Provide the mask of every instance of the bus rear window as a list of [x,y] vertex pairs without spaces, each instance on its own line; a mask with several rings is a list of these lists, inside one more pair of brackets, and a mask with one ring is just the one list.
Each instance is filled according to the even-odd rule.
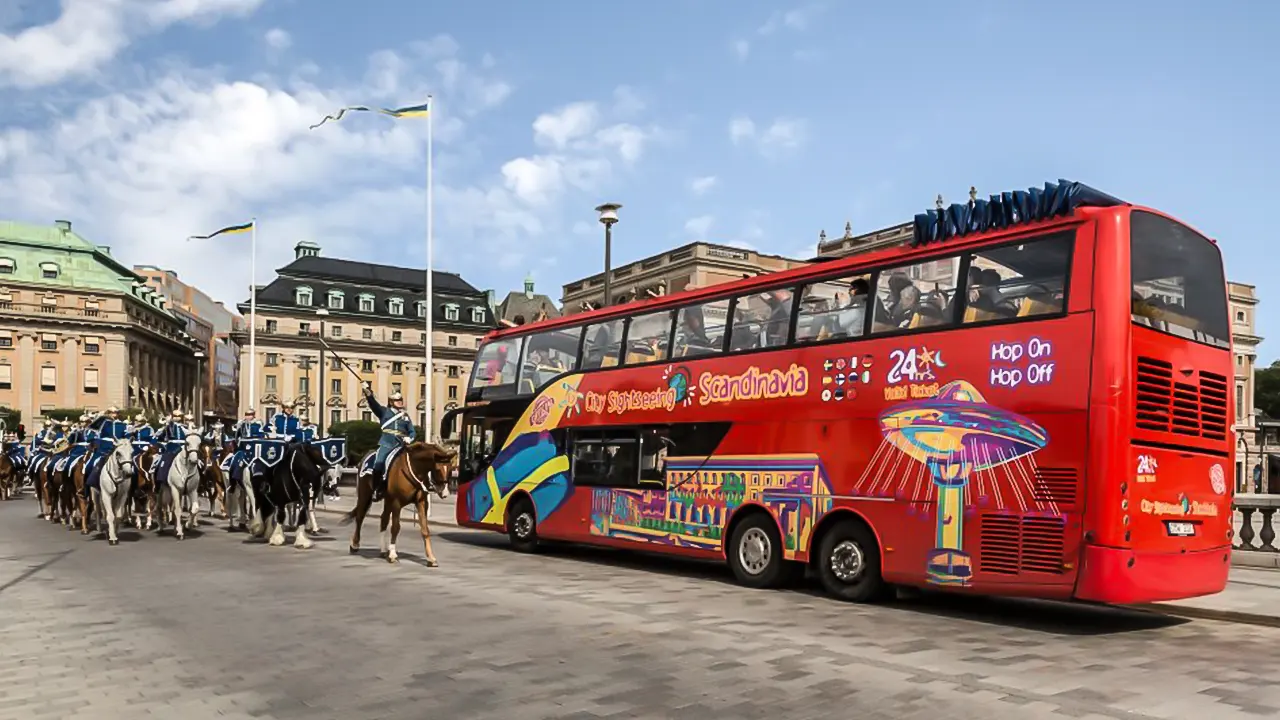
[[1131,315],[1134,322],[1166,333],[1225,348],[1230,346],[1226,292],[1221,257],[1216,247],[1207,239],[1183,225],[1147,212],[1134,211],[1131,216]]
[[482,388],[503,385],[513,385],[516,381],[516,374],[521,353],[524,337],[496,339],[483,345],[478,353],[471,384],[472,388]]

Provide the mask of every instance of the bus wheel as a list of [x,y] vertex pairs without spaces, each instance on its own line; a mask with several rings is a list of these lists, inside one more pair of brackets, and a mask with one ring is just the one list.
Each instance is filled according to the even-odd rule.
[[727,553],[729,564],[738,582],[751,588],[765,588],[776,587],[784,580],[787,569],[781,541],[775,523],[767,514],[759,513],[747,517],[735,527]]
[[832,595],[842,600],[857,602],[870,602],[884,597],[890,589],[881,576],[881,563],[878,546],[873,535],[867,527],[861,523],[849,520],[840,523],[825,534],[820,545],[817,570],[824,589]]
[[537,550],[538,544],[535,509],[531,501],[526,498],[519,498],[508,511],[507,527],[512,548],[519,552],[529,553]]

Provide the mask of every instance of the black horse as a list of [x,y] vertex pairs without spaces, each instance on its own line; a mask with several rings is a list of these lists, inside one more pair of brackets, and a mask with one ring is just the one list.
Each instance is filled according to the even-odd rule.
[[311,519],[312,504],[323,483],[323,463],[318,449],[294,441],[286,446],[282,460],[271,468],[260,478],[255,478],[254,489],[257,508],[265,526],[264,535],[271,545],[280,546],[285,543],[284,530],[286,510],[290,504],[296,504],[298,511],[296,534],[294,546],[301,549],[311,548],[314,544],[305,531]]

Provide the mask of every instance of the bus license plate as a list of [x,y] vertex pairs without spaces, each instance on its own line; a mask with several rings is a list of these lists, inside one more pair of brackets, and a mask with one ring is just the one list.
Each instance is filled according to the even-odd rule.
[[1195,535],[1195,527],[1193,523],[1185,522],[1167,522],[1168,535],[1172,536],[1185,537]]

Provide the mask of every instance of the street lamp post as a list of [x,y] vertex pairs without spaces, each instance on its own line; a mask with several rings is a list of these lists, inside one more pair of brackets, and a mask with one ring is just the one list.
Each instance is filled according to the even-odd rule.
[[612,304],[611,285],[611,231],[612,225],[618,222],[617,211],[623,206],[615,203],[604,203],[595,208],[599,216],[599,221],[605,226],[604,275],[604,305],[606,307]]
[[203,362],[206,356],[204,352],[197,351],[192,354],[196,360],[196,364],[197,370],[196,375],[195,394],[196,416],[203,421],[203,392],[204,388],[203,373]]
[[326,391],[325,386],[325,347],[324,343],[325,319],[329,314],[327,309],[322,308],[315,311],[320,320],[319,367],[318,371],[319,375],[318,382],[320,388],[319,399],[317,403],[318,423],[317,435],[322,438],[325,434],[325,417],[326,409],[324,401]]

